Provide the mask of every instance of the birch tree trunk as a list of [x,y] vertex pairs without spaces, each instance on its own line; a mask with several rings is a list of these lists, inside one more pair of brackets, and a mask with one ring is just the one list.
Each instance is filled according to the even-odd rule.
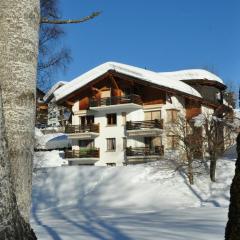
[[9,151],[9,157],[13,189],[16,196],[19,211],[26,222],[29,222],[29,218],[31,202],[32,170],[32,162],[34,139],[35,109],[36,73],[38,46],[38,33],[40,13],[39,12],[39,0],[23,0],[19,1],[13,0],[3,0],[0,5],[0,85],[2,89],[3,108],[4,112],[6,131],[6,139],[8,143]]
[[36,239],[34,232],[32,231],[29,223],[25,222],[18,209],[16,198],[14,192],[11,175],[10,163],[8,155],[6,135],[5,134],[5,127],[3,114],[1,92],[0,88],[0,185],[0,240],[32,240]]

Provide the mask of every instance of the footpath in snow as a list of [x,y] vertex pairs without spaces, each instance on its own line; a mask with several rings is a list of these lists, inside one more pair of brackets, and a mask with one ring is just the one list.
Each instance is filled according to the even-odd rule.
[[123,167],[87,167],[75,166],[48,168],[38,172],[34,178],[32,216],[31,221],[39,239],[70,240],[87,239],[128,239],[144,239],[149,240],[153,239],[174,240],[203,240],[207,239],[216,240],[223,239],[225,226],[227,218],[227,209],[229,202],[229,188],[234,172],[235,157],[229,156],[218,161],[217,182],[211,183],[207,175],[203,174],[196,178],[195,186],[189,186],[186,177],[182,173],[175,171],[168,160],[154,163]]

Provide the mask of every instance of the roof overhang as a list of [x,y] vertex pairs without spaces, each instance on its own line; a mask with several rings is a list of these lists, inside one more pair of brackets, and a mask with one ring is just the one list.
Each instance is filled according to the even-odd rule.
[[146,85],[163,89],[169,92],[173,92],[182,95],[197,99],[203,99],[199,92],[189,85],[181,81],[171,78],[171,76],[162,76],[158,73],[151,71],[131,66],[123,64],[112,62],[108,62],[97,67],[89,71],[77,78],[73,80],[64,86],[54,92],[54,95],[57,102],[62,102],[66,100],[72,100],[74,95],[82,89],[90,86],[94,84],[94,82],[105,77],[107,74],[111,74],[125,76],[132,79],[136,81],[140,81],[141,83]]

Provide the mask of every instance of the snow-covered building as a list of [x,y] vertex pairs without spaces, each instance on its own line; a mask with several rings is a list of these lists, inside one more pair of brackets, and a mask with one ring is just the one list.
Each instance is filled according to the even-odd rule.
[[59,81],[47,92],[43,99],[46,104],[47,102],[48,106],[48,114],[47,123],[48,127],[56,127],[65,126],[68,121],[70,117],[70,113],[69,109],[64,106],[61,105],[56,103],[54,95],[54,92],[58,89],[65,85],[68,82],[60,81]]
[[57,104],[63,104],[72,108],[72,125],[66,126],[66,132],[69,138],[72,142],[72,150],[66,151],[65,157],[68,159],[70,164],[121,165],[160,159],[163,155],[176,154],[178,150],[178,141],[174,134],[169,135],[165,130],[167,126],[174,124],[179,113],[183,114],[189,119],[196,116],[205,111],[213,111],[223,104],[223,92],[226,88],[222,80],[217,76],[205,70],[190,70],[162,73],[155,72],[127,65],[114,62],[107,62],[87,72],[58,89],[54,91],[54,98]]

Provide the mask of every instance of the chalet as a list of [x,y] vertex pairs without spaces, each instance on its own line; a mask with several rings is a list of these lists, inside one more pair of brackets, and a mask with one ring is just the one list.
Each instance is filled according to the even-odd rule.
[[73,116],[71,125],[67,125],[65,130],[72,142],[72,149],[65,152],[65,156],[68,160],[70,165],[78,164],[101,165],[124,165],[157,160],[163,157],[174,154],[178,154],[178,140],[174,134],[170,135],[165,131],[166,127],[174,123],[181,112],[188,119],[208,110],[214,111],[224,104],[223,92],[226,88],[222,80],[217,76],[205,70],[190,70],[162,73],[155,72],[131,66],[114,62],[107,62],[87,72],[58,89],[54,93],[54,98],[57,104],[61,104],[71,108]]

